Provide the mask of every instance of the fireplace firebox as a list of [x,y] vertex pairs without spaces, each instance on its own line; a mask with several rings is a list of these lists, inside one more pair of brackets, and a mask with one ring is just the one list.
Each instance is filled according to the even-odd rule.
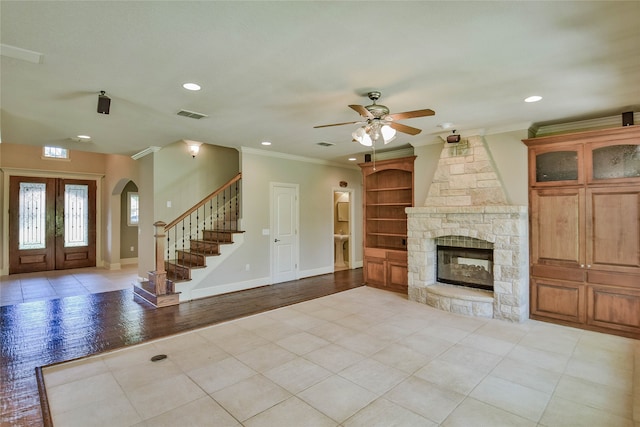
[[493,249],[470,248],[445,246],[437,245],[437,282],[457,285],[493,291]]

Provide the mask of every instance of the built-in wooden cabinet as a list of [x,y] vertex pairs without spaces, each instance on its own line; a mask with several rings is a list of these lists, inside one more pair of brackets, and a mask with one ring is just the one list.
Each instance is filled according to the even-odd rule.
[[524,140],[529,149],[530,250],[530,289],[531,317],[599,331],[640,338],[640,126],[629,127],[536,138]]
[[415,156],[359,164],[363,173],[364,194],[363,219],[364,244],[363,259],[364,280],[368,285],[399,292],[407,293],[408,287],[407,252],[407,216],[404,209],[413,206],[413,173]]

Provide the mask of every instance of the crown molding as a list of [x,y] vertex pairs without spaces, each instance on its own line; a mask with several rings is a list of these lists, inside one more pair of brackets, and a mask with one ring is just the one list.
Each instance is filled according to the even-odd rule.
[[[535,125],[529,128],[529,136],[530,138],[554,135],[555,134],[569,133],[579,131],[584,131],[611,128],[620,127],[622,126],[622,120],[620,115],[619,115],[605,117],[557,124],[538,126]],[[640,119],[640,112],[634,112],[634,123],[638,123]]]
[[356,166],[342,164],[319,159],[312,158],[301,156],[294,155],[280,152],[263,150],[249,147],[241,146],[239,152],[256,155],[290,160],[311,163],[323,165],[328,166],[338,167],[350,169],[357,169]]
[[132,159],[137,160],[149,154],[154,153],[160,151],[161,147],[157,146],[151,146],[131,156]]

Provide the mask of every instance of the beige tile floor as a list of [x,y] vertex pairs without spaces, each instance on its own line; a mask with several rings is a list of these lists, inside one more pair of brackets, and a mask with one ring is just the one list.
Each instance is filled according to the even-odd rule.
[[[633,365],[640,361],[639,341],[533,321],[517,324],[452,315],[409,301],[397,294],[363,287],[130,348],[43,369],[54,425],[61,426],[288,426],[490,426],[634,426],[634,414],[640,409],[634,388],[640,377]],[[151,356],[166,353],[167,359],[151,363]]]
[[94,267],[69,270],[61,270],[0,276],[0,306],[11,305],[26,302],[56,299],[62,297],[114,291],[124,289],[130,289],[132,283],[138,280],[137,264],[123,266],[120,270],[110,270]]

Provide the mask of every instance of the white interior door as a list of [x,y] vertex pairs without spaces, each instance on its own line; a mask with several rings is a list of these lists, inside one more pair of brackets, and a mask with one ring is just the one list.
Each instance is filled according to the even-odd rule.
[[272,283],[278,283],[297,279],[298,261],[298,184],[289,184],[271,183],[271,256],[272,264],[271,269]]

